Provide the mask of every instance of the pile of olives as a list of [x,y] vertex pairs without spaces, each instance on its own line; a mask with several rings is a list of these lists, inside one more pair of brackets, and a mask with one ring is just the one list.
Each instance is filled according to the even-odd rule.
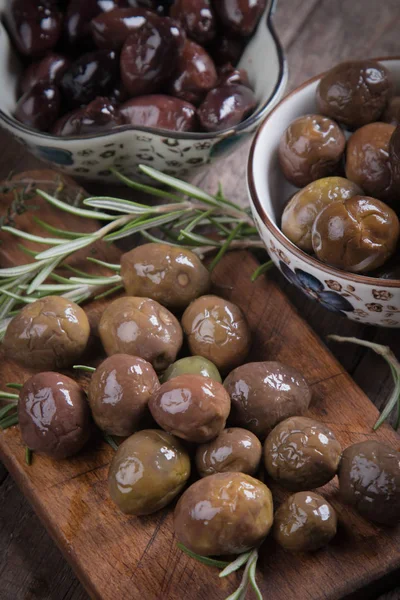
[[394,88],[389,71],[379,62],[372,60],[344,62],[331,69],[321,79],[316,91],[316,103],[319,114],[309,114],[298,118],[290,124],[281,137],[278,153],[281,168],[287,180],[301,189],[290,198],[283,211],[281,227],[286,237],[302,250],[311,254],[324,263],[342,270],[390,279],[398,279],[400,275],[398,249],[400,230],[398,214],[400,209],[400,96],[394,96]]
[[75,136],[101,133],[125,124],[178,131],[197,131],[214,132],[235,126],[252,113],[257,103],[246,71],[235,67],[266,6],[266,0],[241,0],[233,3],[229,0],[63,0],[10,0],[5,15],[5,22],[12,41],[21,58],[24,68],[19,85],[20,96],[14,113],[16,118],[27,126],[59,136]]

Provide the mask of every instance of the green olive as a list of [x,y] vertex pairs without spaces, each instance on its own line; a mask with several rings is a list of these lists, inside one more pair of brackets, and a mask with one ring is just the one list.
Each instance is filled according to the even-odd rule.
[[160,382],[163,383],[178,376],[186,374],[195,374],[210,378],[220,383],[222,382],[220,374],[216,366],[212,362],[205,358],[200,356],[191,356],[180,359],[169,366],[160,378]]

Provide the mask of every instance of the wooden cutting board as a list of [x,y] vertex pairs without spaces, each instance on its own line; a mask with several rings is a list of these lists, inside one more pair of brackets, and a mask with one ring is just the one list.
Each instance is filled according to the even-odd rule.
[[[57,462],[36,455],[30,468],[25,463],[24,450],[18,427],[0,433],[0,455],[5,464],[30,501],[92,598],[104,600],[223,600],[238,586],[240,574],[218,581],[217,571],[190,559],[177,548],[172,529],[172,508],[167,508],[151,516],[140,518],[122,516],[109,499],[107,489],[107,472],[114,451],[97,436],[89,447],[73,459]],[[280,360],[296,367],[305,375],[313,390],[313,399],[310,415],[330,426],[343,446],[368,438],[380,439],[400,450],[400,439],[389,426],[384,425],[375,434],[370,430],[377,417],[377,410],[298,314],[274,282],[264,277],[252,284],[249,277],[258,263],[248,252],[235,252],[227,255],[214,272],[213,279],[216,293],[238,304],[245,312],[253,333],[253,346],[250,360]],[[336,478],[321,491],[337,510],[339,518],[338,535],[329,547],[316,553],[304,555],[290,554],[277,547],[272,539],[267,539],[260,552],[258,579],[264,598],[270,600],[334,600],[358,591],[361,598],[375,597],[374,583],[388,578],[393,582],[400,572],[400,528],[388,529],[368,523],[339,501]],[[57,211],[35,197],[31,203],[41,218],[57,226],[76,231],[90,231],[94,224]],[[98,320],[109,299],[86,305],[93,332],[88,354],[82,361],[96,365],[103,357],[96,331]],[[0,267],[21,263],[27,258],[18,248],[18,239],[0,233]],[[23,382],[32,374],[10,362],[0,351],[0,389],[9,381]],[[100,242],[94,250],[98,257],[112,261],[118,260],[119,250]],[[31,210],[15,219],[19,227],[44,234],[33,221]],[[287,494],[275,485],[271,485],[277,505]],[[0,197],[2,215],[13,198],[12,193]],[[88,271],[90,267],[83,252],[73,261]],[[81,383],[87,386],[87,374],[79,376]],[[44,181],[51,180],[53,174],[39,175]]]

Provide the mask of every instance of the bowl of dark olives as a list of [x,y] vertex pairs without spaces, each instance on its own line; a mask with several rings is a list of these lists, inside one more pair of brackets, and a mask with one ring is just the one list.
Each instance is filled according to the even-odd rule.
[[268,116],[257,133],[251,147],[248,166],[248,188],[251,206],[260,234],[273,261],[289,281],[327,309],[362,323],[397,328],[400,324],[400,61],[395,58],[347,61],[308,81],[285,97]]
[[99,0],[62,2],[58,0],[0,0],[0,77],[3,84],[0,96],[0,125],[7,129],[35,155],[59,169],[76,177],[106,181],[112,179],[111,166],[128,177],[140,177],[139,164],[147,164],[168,174],[184,177],[222,155],[230,152],[251,135],[282,94],[286,80],[286,69],[282,50],[271,21],[274,0],[242,0],[234,10],[229,0]]

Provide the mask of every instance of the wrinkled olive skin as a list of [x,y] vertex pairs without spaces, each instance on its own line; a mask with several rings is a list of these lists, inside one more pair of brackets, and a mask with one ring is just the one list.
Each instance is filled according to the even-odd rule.
[[173,310],[184,309],[195,299],[207,292],[210,286],[210,273],[195,254],[189,250],[161,243],[151,243],[141,245],[122,255],[121,262],[121,276],[127,294],[133,296],[141,296],[151,298],[166,307]]
[[334,202],[323,209],[315,220],[312,230],[312,243],[315,254],[322,261],[334,267],[347,271],[358,273],[368,272],[384,264],[395,252],[399,237],[399,221],[397,215],[389,206],[378,200],[365,196],[355,196],[347,200]]
[[393,88],[389,73],[383,65],[373,60],[363,60],[361,61],[349,61],[338,64],[326,73],[322,78],[317,88],[316,97],[318,110],[323,114],[343,124],[352,130],[372,122],[377,121],[383,112],[392,93]]
[[209,51],[216,65],[223,66],[227,64],[236,65],[244,49],[245,41],[241,38],[229,37],[225,36],[221,30],[209,47]]
[[172,5],[169,13],[171,17],[177,20],[182,25],[189,37],[199,44],[207,44],[216,36],[216,21],[213,9],[209,0],[175,0]]
[[126,122],[132,125],[177,131],[196,131],[198,128],[196,109],[193,105],[189,103],[174,97],[161,94],[153,94],[131,99],[125,102],[120,108]]
[[184,313],[182,319],[182,326],[187,338],[191,354],[205,357],[212,361],[220,371],[227,372],[244,362],[250,349],[251,341],[251,333],[244,315],[239,307],[231,302],[216,296],[208,295],[199,298],[191,303]]
[[[94,41],[99,48],[118,50],[122,47],[128,35],[144,25],[146,21],[151,20],[154,15],[143,9],[137,8],[117,8],[109,12],[104,12],[100,14],[92,20],[90,26]],[[158,21],[158,17],[154,18]]]
[[389,101],[381,117],[382,121],[390,124],[396,126],[400,124],[400,96],[393,96]]
[[108,478],[108,487],[111,498],[121,511],[126,514],[139,516],[153,513],[169,504],[183,488],[190,475],[190,460],[187,453],[175,437],[161,430],[142,430],[132,435],[120,445],[111,463]]
[[121,354],[128,354],[142,358],[152,364],[156,371],[163,371],[175,360],[183,342],[182,330],[178,321],[168,310],[155,301],[148,298],[130,297],[129,296],[116,299],[108,305],[102,315],[99,326],[99,332],[102,343],[107,355]]
[[344,450],[339,470],[339,489],[341,499],[347,504],[351,505],[366,519],[382,524],[394,526],[400,522],[400,452],[381,442],[373,440],[368,440],[350,446]]
[[85,107],[76,110],[69,113],[57,121],[52,128],[52,134],[64,137],[69,136],[87,135],[105,132],[125,124],[125,120],[119,109],[115,105],[109,98],[98,97]]
[[75,381],[64,375],[54,372],[43,372],[35,375],[26,381],[20,393],[18,407],[19,427],[24,444],[36,453],[41,453],[56,459],[63,459],[79,452],[90,436],[90,412],[84,391]]
[[362,194],[361,188],[353,182],[347,179],[340,177],[327,177],[312,182],[295,194],[288,202],[283,212],[281,226],[282,231],[286,237],[301,249],[307,252],[312,252],[312,227],[316,218],[323,208],[329,204],[336,201],[343,201],[353,196]]
[[224,429],[231,405],[229,396],[222,385],[215,380],[194,374],[184,374],[167,381],[149,398],[149,408],[153,417],[160,427],[178,437],[191,442],[202,443],[213,439]]
[[39,56],[44,54],[55,46],[60,36],[63,17],[54,0],[41,0],[37,1],[27,0],[12,0],[8,3],[8,8],[5,16],[10,34],[19,52],[26,56]]
[[111,435],[120,436],[128,436],[134,433],[140,426],[148,415],[148,401],[150,397],[159,387],[158,378],[151,364],[141,358],[123,354],[115,354],[102,362],[91,377],[88,393],[89,402],[94,420],[100,429]]
[[303,187],[316,180],[334,174],[338,166],[344,151],[346,141],[343,133],[339,126],[332,120],[317,114],[311,114],[298,118],[291,123],[282,136],[279,146],[278,153],[281,168],[287,180],[297,187]]
[[47,131],[52,125],[58,117],[60,109],[60,95],[58,89],[53,85],[45,82],[37,84],[22,96],[17,103],[14,115],[17,120],[28,126],[41,131]]
[[302,415],[307,411],[312,397],[312,392],[303,376],[294,368],[279,362],[271,361],[247,363],[238,367],[230,373],[224,382],[224,386],[231,398],[232,408],[229,420],[233,425],[243,427],[251,431],[263,440],[278,423],[291,416]]
[[326,484],[334,477],[337,471],[341,456],[341,446],[330,429],[321,423],[307,417],[295,416],[287,419],[278,424],[267,437],[264,447],[264,456],[265,466],[270,476],[288,489],[295,491],[302,491],[317,488]]
[[235,84],[227,84],[213,89],[208,93],[198,110],[198,114],[201,126],[206,131],[213,132],[233,127],[241,122],[255,110],[257,103],[253,91],[249,88],[243,85]]
[[214,7],[225,28],[232,34],[247,37],[252,34],[266,6],[266,0],[214,0]]
[[188,39],[185,43],[179,55],[176,71],[173,79],[170,85],[170,93],[175,96],[192,104],[197,106],[203,99],[209,90],[217,86],[218,78],[215,66],[211,57],[203,47]]
[[233,84],[241,85],[252,89],[248,76],[246,69],[240,68],[236,68],[229,64],[222,67],[219,71],[218,87]]
[[346,157],[346,177],[356,183],[364,190],[365,194],[381,200],[390,200],[393,196],[393,192],[391,188],[392,182],[392,174],[388,155],[390,139],[395,129],[394,125],[378,122],[376,123],[371,123],[357,130],[350,138],[347,144]]
[[218,370],[214,364],[206,358],[199,356],[189,356],[178,360],[169,366],[160,378],[161,384],[176,377],[181,375],[190,374],[200,375],[204,377],[210,378],[219,383],[222,383],[221,377]]
[[292,494],[277,510],[274,517],[273,535],[276,541],[284,548],[293,552],[304,552],[315,551],[327,545],[337,533],[337,516],[333,507],[321,495],[308,491]]
[[26,93],[35,86],[39,82],[45,82],[58,85],[63,75],[70,65],[70,60],[60,54],[50,53],[43,58],[42,60],[32,63],[23,73],[20,84],[21,93]]
[[70,0],[65,18],[65,28],[67,39],[72,49],[77,46],[85,48],[92,45],[90,24],[92,19],[103,12],[108,12],[124,5],[124,1],[114,0]]
[[21,310],[12,320],[7,328],[3,342],[4,348],[8,358],[27,368],[45,370],[70,367],[80,358],[86,347],[89,338],[90,328],[88,319],[82,308],[73,302],[58,296],[48,296],[24,306]]
[[239,554],[258,546],[270,531],[273,520],[273,502],[270,490],[264,483],[248,475],[240,473],[217,473],[196,482],[185,491],[177,503],[174,514],[174,530],[178,541],[191,551],[204,556]]
[[229,428],[223,430],[215,439],[205,444],[198,446],[196,453],[196,467],[201,477],[205,477],[216,473],[233,472],[245,473],[249,475],[255,475],[258,469],[262,453],[262,447],[260,442],[256,436],[247,430],[239,428]]

